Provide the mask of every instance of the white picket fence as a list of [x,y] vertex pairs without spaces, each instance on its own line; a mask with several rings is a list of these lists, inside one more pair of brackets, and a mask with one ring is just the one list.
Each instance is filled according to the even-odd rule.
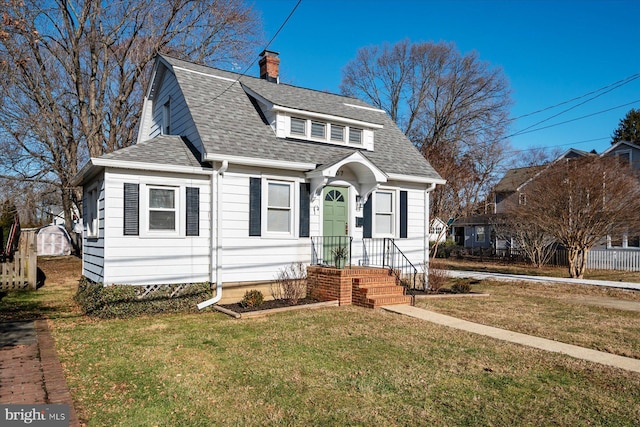
[[626,271],[640,271],[640,250],[626,249],[628,250],[616,249],[593,249],[588,253],[587,260],[587,269],[617,270]]

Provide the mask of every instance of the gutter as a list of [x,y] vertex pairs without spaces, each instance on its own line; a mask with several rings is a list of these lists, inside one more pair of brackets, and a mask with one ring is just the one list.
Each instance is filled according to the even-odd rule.
[[[216,216],[215,239],[213,235],[214,229],[211,225],[211,242],[210,257],[213,261],[213,250],[215,249],[215,255],[216,263],[215,268],[211,267],[211,283],[216,282],[216,293],[214,297],[210,299],[197,304],[199,310],[203,309],[220,301],[222,297],[222,285],[221,268],[222,256],[221,252],[222,242],[222,223],[221,219],[222,203],[222,178],[228,167],[228,161],[224,160],[217,174],[211,174],[211,213],[213,214],[214,204],[217,204],[216,209]],[[216,188],[215,195],[217,196],[214,203],[214,185]]]

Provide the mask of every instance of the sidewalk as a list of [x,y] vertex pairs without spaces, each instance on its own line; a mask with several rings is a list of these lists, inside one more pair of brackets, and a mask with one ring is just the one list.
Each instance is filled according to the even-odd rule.
[[557,277],[539,276],[521,275],[500,273],[454,270],[445,270],[449,277],[460,278],[471,278],[481,280],[494,279],[492,280],[515,281],[550,282],[558,283],[581,284],[599,286],[612,287],[626,289],[640,290],[640,283],[624,282],[586,279],[561,278]]
[[565,354],[572,357],[640,373],[640,360],[585,348],[573,345],[519,333],[471,322],[419,308],[410,306],[398,305],[396,306],[386,306],[380,307],[387,311],[412,317],[445,326],[490,337],[497,339],[553,352]]
[[48,328],[47,321],[43,319],[28,321],[0,323],[0,404],[69,404],[69,426],[76,427],[80,425],[67,386],[61,365],[57,357],[54,341]]

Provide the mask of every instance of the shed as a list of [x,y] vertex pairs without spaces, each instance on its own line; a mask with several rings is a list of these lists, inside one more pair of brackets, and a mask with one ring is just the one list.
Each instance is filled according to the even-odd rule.
[[39,229],[37,235],[37,251],[38,255],[53,256],[57,256],[70,255],[72,251],[72,245],[70,237],[64,227],[52,224],[51,225],[45,226]]

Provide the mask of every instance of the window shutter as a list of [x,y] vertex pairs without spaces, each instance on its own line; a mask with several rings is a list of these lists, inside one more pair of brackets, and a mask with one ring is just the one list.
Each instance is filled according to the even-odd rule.
[[250,178],[249,210],[249,236],[260,236],[261,234],[261,178]]
[[408,220],[408,195],[407,191],[400,191],[400,238],[407,238]]
[[124,210],[123,233],[124,235],[139,236],[139,184],[133,183],[124,183]]
[[363,208],[363,238],[372,238],[372,200],[373,194],[371,194],[368,199]]
[[300,183],[300,216],[299,233],[299,237],[309,237],[310,233],[310,183]]
[[195,187],[186,187],[186,236],[199,236],[199,188]]

